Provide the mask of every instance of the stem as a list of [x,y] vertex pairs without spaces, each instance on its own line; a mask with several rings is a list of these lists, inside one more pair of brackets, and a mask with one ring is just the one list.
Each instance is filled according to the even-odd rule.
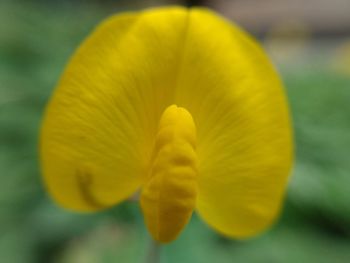
[[151,238],[149,244],[148,252],[147,254],[145,263],[160,263],[160,255],[161,245],[155,241]]

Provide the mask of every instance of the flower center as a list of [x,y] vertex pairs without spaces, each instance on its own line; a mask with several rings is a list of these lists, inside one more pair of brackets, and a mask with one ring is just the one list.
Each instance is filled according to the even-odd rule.
[[197,155],[195,151],[196,145],[196,128],[191,115],[186,109],[171,104],[164,112],[160,120],[158,132],[155,142],[148,179],[143,187],[141,195],[141,205],[144,215],[146,224],[154,239],[163,243],[169,242],[175,239],[188,222],[195,206],[197,191]]

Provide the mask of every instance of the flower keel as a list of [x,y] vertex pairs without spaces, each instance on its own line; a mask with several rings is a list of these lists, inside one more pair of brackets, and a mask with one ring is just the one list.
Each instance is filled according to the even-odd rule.
[[188,222],[194,209],[197,193],[197,155],[195,151],[196,145],[196,130],[194,122],[191,115],[186,109],[172,105],[165,110],[160,121],[158,133],[156,139],[148,178],[143,188],[141,195],[141,206],[145,217],[145,221],[148,228],[154,239],[162,243],[166,243],[174,240]]

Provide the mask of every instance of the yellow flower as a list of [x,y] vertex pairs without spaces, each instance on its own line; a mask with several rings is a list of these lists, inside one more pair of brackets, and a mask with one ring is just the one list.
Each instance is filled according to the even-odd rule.
[[275,219],[280,209],[292,161],[292,146],[290,120],[285,97],[280,81],[273,67],[258,44],[239,28],[206,9],[171,7],[124,14],[112,17],[102,23],[78,49],[68,65],[48,106],[43,124],[41,136],[41,157],[43,174],[49,192],[61,206],[78,211],[96,211],[116,205],[140,190],[140,200],[146,224],[154,239],[163,243],[174,240],[189,220],[194,209],[211,226],[225,235],[236,238],[244,238],[255,235],[268,227]]

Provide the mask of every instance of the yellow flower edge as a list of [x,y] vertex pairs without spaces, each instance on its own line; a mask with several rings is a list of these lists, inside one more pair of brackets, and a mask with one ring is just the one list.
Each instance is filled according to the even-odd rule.
[[[43,122],[40,141],[41,166],[45,183],[50,194],[63,207],[77,211],[92,212],[113,206],[128,198],[141,188],[141,205],[147,225],[153,237],[160,242],[168,242],[176,238],[188,221],[193,209],[210,225],[222,234],[236,238],[246,238],[257,234],[266,229],[276,218],[280,210],[293,159],[292,131],[287,104],[282,85],[274,68],[257,42],[238,27],[206,9],[196,8],[168,7],[128,13],[111,17],[97,27],[78,49],[70,61],[48,105]],[[179,163],[172,163],[172,158],[185,151],[185,168],[191,171],[185,179],[192,183],[181,185],[182,179],[176,179],[168,189],[157,181],[160,177],[169,182],[167,173]],[[162,155],[156,145],[163,138],[159,135],[164,129],[164,120],[174,136],[167,140],[174,150]],[[156,156],[163,158],[164,167],[153,169]],[[181,172],[175,172],[177,178],[181,178]]]

